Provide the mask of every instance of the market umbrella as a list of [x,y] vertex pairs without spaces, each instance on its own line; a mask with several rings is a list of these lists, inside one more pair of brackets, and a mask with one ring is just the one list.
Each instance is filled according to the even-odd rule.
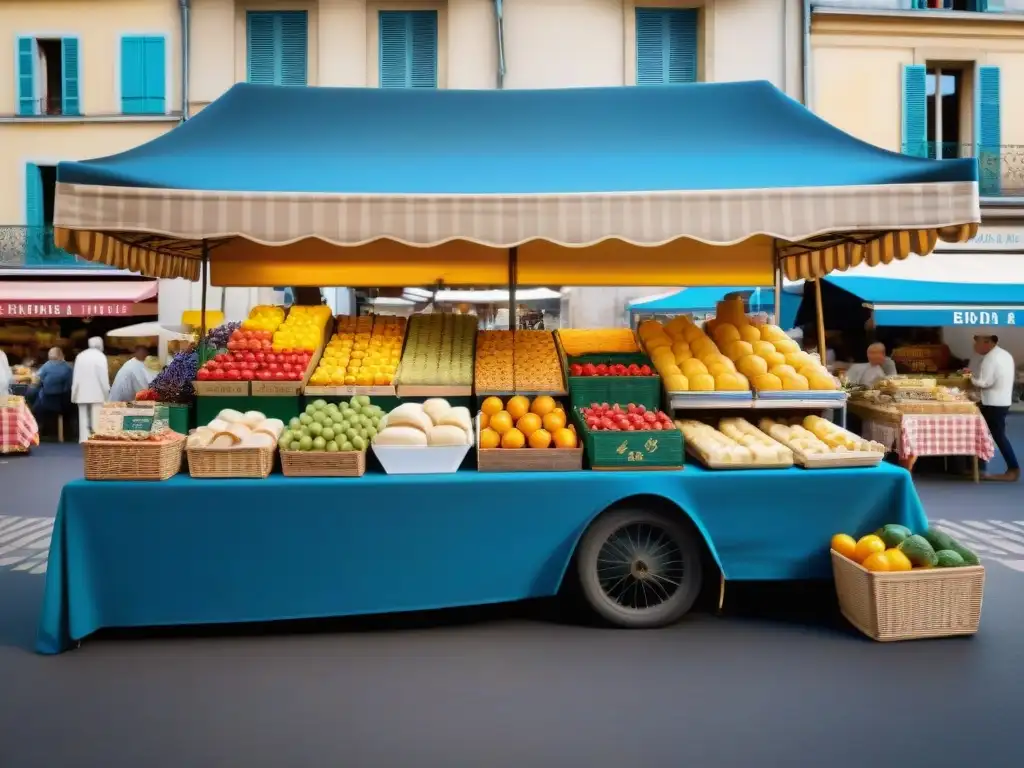
[[121,338],[142,338],[157,337],[169,340],[187,341],[192,339],[192,335],[186,332],[183,327],[165,326],[155,322],[147,322],[121,327],[107,332],[106,336]]

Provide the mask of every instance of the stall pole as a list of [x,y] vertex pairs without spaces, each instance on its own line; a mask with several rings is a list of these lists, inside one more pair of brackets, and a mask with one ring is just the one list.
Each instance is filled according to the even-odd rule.
[[514,246],[509,249],[508,271],[509,271],[508,281],[509,285],[509,329],[513,331],[517,330],[516,303],[517,269],[518,251],[518,247]]
[[781,326],[781,297],[783,284],[781,262],[776,259],[774,273],[774,323]]
[[822,365],[827,365],[827,355],[825,329],[823,313],[821,286],[821,277],[814,279],[816,306],[816,317],[818,341],[818,349],[820,358]]
[[205,362],[207,358],[207,352],[205,344],[205,337],[207,332],[206,323],[207,295],[209,248],[207,239],[203,239],[202,244],[201,267],[201,316],[199,350],[199,363],[201,364]]

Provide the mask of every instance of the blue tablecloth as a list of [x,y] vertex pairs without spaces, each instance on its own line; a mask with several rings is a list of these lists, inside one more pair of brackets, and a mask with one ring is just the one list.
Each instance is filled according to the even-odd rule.
[[166,482],[70,482],[63,490],[52,538],[37,651],[54,654],[101,628],[264,621],[418,610],[508,601],[556,594],[576,543],[590,521],[611,504],[636,495],[665,497],[690,514],[728,579],[769,580],[830,577],[828,542],[835,531],[859,535],[891,522],[922,530],[927,522],[908,472],[886,464],[873,469],[708,471],[692,465],[678,472],[470,473],[429,476],[368,475],[349,479],[194,480],[182,474]]

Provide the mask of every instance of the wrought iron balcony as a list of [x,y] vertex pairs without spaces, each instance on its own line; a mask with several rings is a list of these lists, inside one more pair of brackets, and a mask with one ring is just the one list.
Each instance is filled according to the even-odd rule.
[[973,145],[950,142],[925,142],[920,144],[904,145],[902,150],[904,154],[935,159],[951,159],[967,157],[977,157],[979,165],[979,179],[980,193],[982,197],[1024,197],[1024,145],[1004,145],[996,147],[981,147]]
[[107,265],[82,259],[59,248],[53,242],[53,227],[0,226],[0,269],[6,270],[15,269],[33,270],[112,269]]
[[1024,0],[811,0],[814,7],[861,11],[953,11],[973,13],[1024,13]]

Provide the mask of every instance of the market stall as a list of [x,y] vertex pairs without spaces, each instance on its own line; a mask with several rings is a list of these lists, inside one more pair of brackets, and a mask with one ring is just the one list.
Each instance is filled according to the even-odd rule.
[[39,445],[39,432],[36,420],[28,406],[24,397],[17,395],[8,395],[0,392],[0,454],[27,453],[35,446]]
[[[299,367],[303,389],[320,369],[343,387],[394,387],[398,405],[381,406],[370,393],[299,399],[292,419],[226,407],[189,439],[189,473],[160,484],[75,482],[65,487],[55,529],[38,650],[57,652],[101,627],[262,620],[446,607],[554,594],[567,576],[578,579],[593,610],[621,626],[659,626],[687,613],[701,589],[700,552],[706,549],[723,579],[777,579],[828,576],[827,540],[838,527],[865,533],[890,522],[921,530],[926,524],[907,472],[880,464],[873,447],[806,417],[777,416],[756,427],[739,419],[693,435],[693,447],[708,464],[683,463],[684,432],[693,426],[640,399],[668,395],[652,366],[665,342],[689,332],[708,367],[742,351],[730,334],[757,334],[788,350],[781,333],[732,314],[715,331],[674,326],[623,336],[603,331],[493,337],[485,348],[513,392],[484,393],[479,381],[481,336],[469,315],[416,315],[400,330],[336,318],[295,322],[324,332],[312,356],[279,364]],[[838,132],[764,82],[694,86],[498,92],[278,88],[240,84],[183,126],[123,156],[58,167],[57,238],[61,246],[83,256],[161,276],[198,279],[207,269],[217,285],[508,285],[512,304],[518,285],[766,285],[899,258],[973,235],[980,214],[974,161],[933,162],[886,153]],[[620,595],[598,575],[597,559],[628,539],[630,556],[619,563],[633,596]],[[583,444],[584,471],[531,470],[530,451],[577,451]],[[509,451],[520,469],[492,473],[457,470],[490,450]],[[828,469],[814,458],[840,452],[869,453],[871,465]],[[297,312],[294,306],[283,316],[266,311],[271,337],[242,337],[253,356]],[[112,501],[125,493],[147,499],[145,515],[122,519]],[[202,543],[178,538],[198,510],[211,534]],[[758,469],[767,441],[790,468]],[[614,407],[583,405],[588,394],[608,388]],[[556,374],[565,393],[523,392],[520,380],[553,389]],[[545,437],[565,429],[573,438],[557,448]],[[290,146],[286,164],[257,160]],[[637,497],[634,470],[652,468]],[[589,366],[613,368],[612,376],[591,377]],[[158,436],[153,454],[171,451],[170,441]],[[286,476],[272,473],[277,453]],[[732,373],[711,384],[740,382]]]
[[[670,318],[676,315],[683,314],[706,317],[713,316],[718,303],[730,295],[740,295],[745,297],[750,313],[762,312],[774,316],[775,306],[774,288],[768,287],[752,287],[730,286],[726,287],[707,287],[687,288],[667,294],[645,297],[631,301],[628,308],[631,325],[635,325],[643,319],[649,317],[661,317]],[[800,298],[783,290],[780,296],[780,315],[773,320],[786,331],[793,326]]]

